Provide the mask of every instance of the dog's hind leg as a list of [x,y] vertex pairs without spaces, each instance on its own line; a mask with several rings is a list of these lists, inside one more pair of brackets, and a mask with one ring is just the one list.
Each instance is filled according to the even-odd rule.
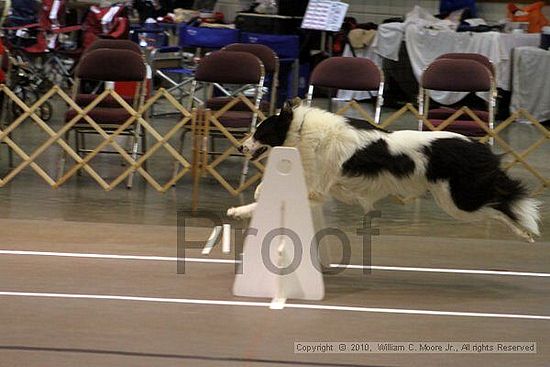
[[524,229],[516,223],[513,220],[503,213],[495,209],[491,209],[493,210],[493,214],[491,217],[505,224],[518,236],[530,243],[534,243],[535,241],[533,235],[528,231]]
[[453,199],[450,192],[449,185],[446,183],[441,182],[431,186],[430,191],[439,207],[452,217],[459,220],[468,222],[483,221],[491,219],[495,219],[507,225],[512,231],[515,234],[528,242],[533,243],[534,239],[532,234],[504,213],[494,208],[487,206],[482,207],[474,211],[466,211],[458,208]]
[[449,215],[454,218],[459,220],[464,221],[470,222],[479,220],[490,217],[487,213],[483,213],[479,210],[472,212],[467,212],[462,210],[458,208],[453,199],[451,195],[450,189],[448,183],[444,182],[439,182],[430,186],[430,191],[436,202],[439,207]]

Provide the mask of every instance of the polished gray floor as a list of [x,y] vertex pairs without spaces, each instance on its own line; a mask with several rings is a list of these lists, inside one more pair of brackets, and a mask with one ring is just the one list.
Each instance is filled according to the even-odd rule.
[[[315,306],[319,308],[271,310],[265,305],[251,306],[247,302],[269,303],[267,299],[236,297],[232,295],[234,264],[187,263],[185,274],[177,274],[174,261],[62,257],[61,253],[79,253],[174,257],[177,253],[177,211],[191,208],[191,179],[187,176],[167,192],[161,195],[137,177],[131,191],[122,185],[106,193],[86,174],[73,178],[59,189],[52,189],[28,168],[0,190],[0,289],[0,366],[63,366],[86,365],[109,366],[526,366],[547,366],[550,354],[550,289],[549,276],[550,251],[548,189],[537,196],[543,204],[542,237],[533,245],[517,240],[501,223],[460,223],[446,216],[428,195],[402,206],[387,198],[377,205],[382,215],[372,223],[380,234],[372,238],[369,263],[380,268],[367,273],[353,269],[325,276],[326,298],[318,302],[288,300],[290,304]],[[466,341],[537,341],[537,354],[330,354],[293,354],[293,343],[301,341]],[[355,231],[362,226],[362,210],[331,201],[324,208],[327,225],[341,229],[350,237],[351,264],[361,264],[363,243]],[[200,208],[222,214],[230,206],[251,201],[251,190],[233,198],[211,178],[202,178]],[[517,149],[525,148],[538,137],[534,126],[518,123],[502,134]],[[46,138],[28,120],[13,137],[28,153]],[[151,173],[161,181],[170,178],[173,162],[164,152],[154,156],[149,165]],[[106,178],[113,179],[123,168],[119,158],[104,155],[91,163]],[[546,142],[528,161],[546,176],[550,175],[549,148]],[[189,240],[204,241],[210,232],[209,223],[197,220],[188,229]],[[61,150],[51,148],[38,160],[53,176]],[[217,246],[210,257],[202,257],[197,249],[188,249],[185,256],[203,259],[234,259],[235,254],[224,255]],[[224,173],[238,179],[241,161],[236,158],[223,168]],[[538,183],[520,167],[511,171],[533,188]],[[330,239],[323,242],[336,263],[341,256],[338,247]],[[171,117],[155,120],[155,127],[165,132],[174,121]],[[5,147],[0,145],[0,173],[8,172]],[[395,127],[415,129],[415,120],[409,116]],[[62,295],[101,295],[112,298],[100,299],[66,298]],[[206,301],[245,302],[241,305],[214,305]],[[51,125],[60,126],[60,111]],[[36,252],[48,252],[55,256],[37,256]],[[443,314],[422,314],[417,311],[443,312]],[[490,273],[472,273],[467,270],[485,270]],[[172,303],[166,299],[197,303]],[[142,297],[148,300],[131,300],[127,297]],[[361,311],[337,308],[356,307]],[[459,272],[441,272],[450,268]]]

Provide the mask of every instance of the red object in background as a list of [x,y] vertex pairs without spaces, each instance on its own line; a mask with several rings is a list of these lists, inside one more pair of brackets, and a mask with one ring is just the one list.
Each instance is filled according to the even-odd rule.
[[40,13],[39,22],[42,29],[46,30],[50,30],[57,27],[60,27],[66,23],[64,18],[65,12],[65,0],[42,0],[42,9]]
[[65,11],[65,0],[43,0],[41,3],[41,9],[39,13],[39,23],[21,26],[17,28],[30,28],[28,29],[38,28],[39,30],[36,36],[36,43],[28,47],[25,47],[24,50],[29,53],[42,53],[46,51],[48,47],[47,35],[51,37],[55,33],[61,33],[65,21],[64,17]]
[[202,17],[200,18],[202,22],[209,23],[214,23],[223,24],[224,22],[224,14],[221,12],[215,12],[211,14],[211,16],[203,18]]
[[514,22],[528,22],[528,33],[537,33],[541,32],[542,27],[547,26],[549,23],[548,19],[543,15],[542,10],[544,6],[544,1],[540,1],[523,7],[519,7],[512,3],[507,4],[508,15],[508,19]]
[[[136,93],[137,82],[115,82],[114,90],[120,95],[126,97],[134,97]],[[150,97],[151,87],[151,80],[147,78],[147,81],[145,97],[146,99],[149,95]]]
[[334,34],[333,39],[333,44],[328,47],[332,47],[332,54],[335,56],[340,56],[343,54],[347,40],[347,36],[351,30],[357,28],[357,22],[355,18],[351,17],[345,17],[345,18],[340,31]]
[[127,39],[129,32],[129,22],[126,13],[126,9],[124,6],[116,5],[111,7],[101,8],[94,6],[91,7],[83,23],[83,28],[84,32],[82,44],[84,49],[85,49],[101,35],[103,37],[117,39]]

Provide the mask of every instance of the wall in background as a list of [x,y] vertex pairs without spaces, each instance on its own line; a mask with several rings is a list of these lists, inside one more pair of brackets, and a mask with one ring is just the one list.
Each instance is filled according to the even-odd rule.
[[[370,22],[380,23],[385,19],[398,16],[403,16],[412,9],[415,5],[419,5],[429,10],[434,14],[438,12],[439,0],[422,0],[418,1],[404,0],[343,0],[350,5],[347,15],[355,17],[360,22]],[[477,1],[478,7],[479,15],[491,24],[495,23],[506,16],[506,2],[489,2]],[[218,0],[217,8],[224,13],[230,22],[234,19],[236,12],[246,7],[251,2],[247,0]],[[545,15],[550,18],[550,5],[545,6]]]

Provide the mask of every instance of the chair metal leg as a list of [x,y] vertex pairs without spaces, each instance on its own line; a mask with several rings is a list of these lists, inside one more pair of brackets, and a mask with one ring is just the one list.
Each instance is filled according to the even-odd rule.
[[200,196],[199,192],[201,175],[203,170],[204,164],[207,160],[207,156],[208,152],[204,151],[207,147],[207,141],[205,144],[204,140],[207,136],[205,131],[203,111],[197,109],[197,113],[193,121],[192,142],[193,147],[192,172],[193,181],[192,192],[192,210],[196,212],[198,205]]
[[[493,85],[489,98],[488,107],[489,119],[488,123],[491,130],[494,131],[495,126],[494,125],[496,104],[497,100],[497,95],[496,86]],[[494,145],[494,137],[489,138],[489,143],[491,146]]]
[[[136,127],[135,128],[132,132],[132,141],[131,156],[134,161],[137,160],[139,145],[140,127],[142,126],[138,123],[136,123]],[[129,189],[131,188],[133,183],[133,179],[135,172],[133,169],[128,176],[127,188]]]
[[[75,134],[75,149],[77,154],[82,157],[82,150],[86,148],[85,147],[81,147],[80,143],[83,135],[85,134],[81,132],[77,129],[74,130]],[[80,168],[77,172],[78,177],[79,176],[82,176],[82,171]]]
[[[198,165],[193,167],[193,177],[192,198],[192,211],[194,212],[197,210],[200,196],[199,190],[200,188],[200,180],[202,173],[202,167],[201,163],[198,163]],[[198,160],[199,158],[200,160],[200,154],[199,156]]]
[[384,101],[383,92],[384,94],[384,84],[383,77],[382,75],[382,80],[380,83],[377,96],[376,98],[375,109],[375,115],[374,119],[376,124],[380,124],[381,112]]
[[[9,115],[8,108],[9,108],[8,97],[5,93],[0,97],[1,98],[1,102],[0,123],[0,127],[1,127],[3,131],[6,127],[6,120]],[[7,147],[8,151],[8,164],[10,169],[14,169],[14,165],[13,152],[12,150],[9,146]],[[12,133],[8,133],[8,138],[12,138]]]
[[[263,93],[262,89],[263,83],[263,76],[260,82],[260,86],[256,88],[255,102],[254,106],[255,110],[253,115],[250,129],[250,133],[253,134],[256,129],[256,126],[258,117],[257,112],[259,109]],[[244,185],[249,169],[249,160],[245,156],[245,161],[244,161],[240,179],[239,187],[242,187]],[[331,100],[329,97],[329,101]]]
[[313,97],[313,90],[314,86],[312,85],[310,85],[308,89],[307,95],[306,98],[306,104],[309,108],[311,106]]
[[[147,149],[147,140],[146,135],[147,137],[146,131],[143,131],[141,135],[140,134],[141,145],[140,143],[141,148],[140,152],[142,156],[143,155],[146,153]],[[143,163],[143,167],[146,171],[147,170],[148,164],[148,160],[145,160]]]
[[[418,95],[418,105],[419,115],[425,117],[427,117],[427,111],[424,109],[426,108],[425,103],[425,98],[429,98],[429,96],[425,96],[424,93],[425,93],[424,88],[420,87]],[[417,124],[418,122],[418,130],[421,131],[423,130],[424,121],[422,119],[418,119]]]
[[[64,149],[61,156],[61,157],[58,162],[57,174],[57,178],[58,180],[62,177],[64,173],[65,163],[67,159],[68,154]],[[69,131],[65,133],[65,141],[69,143],[70,133],[70,129]]]
[[241,172],[239,187],[243,186],[246,180],[247,174],[248,176],[249,166],[249,159],[245,158]]

